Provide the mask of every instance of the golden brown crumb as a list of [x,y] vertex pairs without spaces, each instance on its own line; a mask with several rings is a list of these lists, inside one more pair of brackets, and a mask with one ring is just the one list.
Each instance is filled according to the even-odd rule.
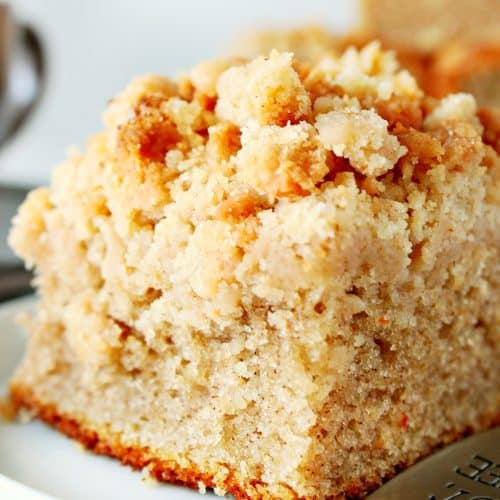
[[239,192],[231,193],[228,199],[222,202],[217,209],[218,216],[224,220],[233,221],[237,221],[254,215],[260,210],[269,206],[269,203],[265,197],[250,189],[246,189]]
[[484,128],[483,137],[484,142],[492,146],[499,155],[500,153],[500,109],[496,108],[492,109],[484,108],[479,110],[478,116]]
[[136,156],[141,160],[148,162],[164,162],[166,153],[171,149],[173,149],[182,138],[171,118],[160,110],[161,104],[167,101],[162,98],[143,98],[136,106],[133,117],[122,125],[119,131],[119,146],[125,150],[124,153],[128,155]]
[[233,67],[222,74],[217,83],[217,90],[219,97],[216,109],[217,114],[221,119],[230,121],[241,126],[247,124],[249,120],[255,120],[261,125],[284,125],[288,122],[295,123],[307,117],[310,112],[310,98],[293,66],[292,54],[272,51],[268,57],[258,58],[242,67]]
[[407,128],[401,125],[397,125],[392,132],[397,136],[400,143],[406,147],[408,151],[407,156],[412,162],[427,166],[431,166],[440,162],[444,154],[444,148],[442,144],[438,139],[431,135],[411,127]]
[[8,422],[15,420],[17,412],[15,406],[10,399],[11,398],[6,398],[0,397],[0,419],[4,420]]
[[229,158],[237,153],[241,147],[241,131],[239,127],[229,122],[216,124],[210,127],[208,131],[209,135],[207,145],[207,156],[215,163],[221,163],[230,159]]
[[236,177],[244,183],[263,193],[269,194],[273,200],[277,197],[292,194],[308,194],[325,177],[329,170],[326,160],[328,151],[322,147],[318,134],[313,126],[305,121],[295,125],[289,124],[281,127],[274,125],[259,127],[251,124],[242,129],[242,147],[234,159],[237,171]]
[[412,128],[417,130],[421,129],[423,122],[423,115],[422,102],[417,100],[402,96],[396,96],[389,100],[380,100],[375,102],[375,108],[378,114],[389,123],[389,130],[390,130],[399,125],[408,128]]
[[375,110],[361,110],[359,103],[353,107],[342,108],[317,115],[315,125],[319,134],[319,140],[325,147],[333,151],[335,155],[347,158],[354,169],[362,174],[375,177],[386,173],[392,169],[399,158],[403,156],[407,151],[405,147],[400,145],[396,137],[390,134],[388,130],[388,122],[379,116]]

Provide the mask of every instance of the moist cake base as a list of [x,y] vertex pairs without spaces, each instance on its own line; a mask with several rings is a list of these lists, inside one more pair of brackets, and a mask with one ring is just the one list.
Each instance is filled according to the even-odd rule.
[[[67,436],[80,442],[85,448],[94,453],[118,459],[123,465],[128,466],[135,470],[142,470],[147,468],[149,476],[158,481],[183,486],[202,491],[206,488],[212,488],[217,487],[214,480],[214,476],[199,470],[194,466],[190,468],[184,468],[172,461],[166,461],[154,456],[149,449],[123,445],[116,436],[105,436],[81,424],[74,418],[58,413],[56,406],[38,401],[30,389],[14,385],[11,389],[11,399],[16,410],[26,409],[32,412],[38,418],[63,433]],[[259,492],[259,486],[266,488],[263,483],[256,480],[244,485],[234,479],[231,470],[222,485],[226,493],[234,495],[236,499],[241,500],[261,498],[269,498],[264,492]],[[345,490],[345,498],[360,498],[371,492],[402,470],[414,464],[415,460],[395,465],[394,472],[376,480],[353,483]],[[446,432],[440,443],[422,453],[419,459],[442,447],[467,436],[475,431],[471,428]],[[492,428],[500,424],[500,413],[495,416],[486,416],[481,419],[481,428],[485,429]],[[299,498],[297,495],[290,498]]]
[[[30,389],[19,387],[13,387],[11,391],[11,401],[16,411],[23,409],[30,411],[36,417],[63,433],[67,436],[78,441],[87,449],[96,454],[116,458],[124,465],[136,470],[142,470],[147,467],[150,476],[159,481],[184,486],[198,490],[203,486],[209,488],[215,488],[214,477],[195,468],[184,468],[173,462],[155,458],[147,448],[134,447],[122,445],[116,436],[105,436],[80,423],[74,418],[60,414],[54,404],[48,404],[38,401],[33,395]],[[229,475],[223,484],[227,491],[242,499],[251,498],[248,494],[255,490],[257,482],[250,484],[245,489]]]

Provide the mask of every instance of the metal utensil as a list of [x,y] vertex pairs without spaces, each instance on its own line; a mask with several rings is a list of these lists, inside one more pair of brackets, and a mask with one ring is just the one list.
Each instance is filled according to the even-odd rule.
[[477,434],[445,448],[406,470],[387,483],[370,496],[369,500],[450,500],[454,499],[469,500],[500,500],[500,427],[492,430]]
[[6,241],[8,231],[11,225],[11,219],[15,214],[19,205],[26,196],[27,191],[19,188],[9,188],[0,186],[0,301],[10,299],[28,293],[33,290],[30,286],[30,282],[33,274],[25,270],[20,259],[16,258],[12,251],[8,247]]
[[28,27],[17,23],[12,13],[12,9],[6,3],[0,3],[0,146],[10,137],[14,134],[27,117],[33,108],[41,92],[42,75],[43,71],[41,46],[33,31]]
[[20,266],[16,266],[8,267],[0,266],[0,302],[6,300],[27,294],[33,291],[30,284],[32,279],[32,274]]

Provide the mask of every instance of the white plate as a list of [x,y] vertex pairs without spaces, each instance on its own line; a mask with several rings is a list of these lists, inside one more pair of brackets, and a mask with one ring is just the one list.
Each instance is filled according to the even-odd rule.
[[[162,484],[151,484],[143,480],[141,474],[123,466],[114,460],[84,452],[73,442],[40,422],[32,422],[27,424],[5,423],[0,420],[0,500],[50,500],[56,498],[63,500],[101,500],[115,499],[126,500],[130,499],[151,500],[194,500],[202,498],[198,493],[185,488]],[[0,395],[4,393],[9,378],[22,355],[25,342],[25,336],[21,328],[15,324],[14,318],[33,304],[33,298],[14,301],[0,305]]]

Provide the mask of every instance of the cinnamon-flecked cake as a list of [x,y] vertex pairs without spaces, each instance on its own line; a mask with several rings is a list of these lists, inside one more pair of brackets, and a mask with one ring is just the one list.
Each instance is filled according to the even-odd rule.
[[54,172],[51,187],[34,190],[19,211],[9,241],[35,272],[40,297],[37,311],[28,324],[31,336],[27,352],[11,383],[12,400],[97,452],[115,456],[134,467],[148,467],[156,478],[251,499],[325,498],[362,495],[401,468],[465,433],[493,426],[500,416],[500,118],[494,111],[477,112],[473,97],[457,93],[439,101],[425,96],[407,71],[400,70],[394,56],[373,43],[359,52],[351,48],[340,57],[327,55],[314,65],[296,62],[290,53],[271,52],[266,58],[204,62],[174,81],[156,75],[138,79],[110,103],[104,117],[105,131],[91,138],[84,152],[75,151]]

